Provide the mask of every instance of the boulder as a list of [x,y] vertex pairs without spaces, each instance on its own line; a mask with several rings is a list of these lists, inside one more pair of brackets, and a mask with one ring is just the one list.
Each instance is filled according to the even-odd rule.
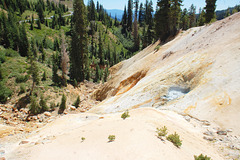
[[217,134],[220,135],[227,135],[227,131],[217,131]]
[[74,106],[70,106],[69,109],[73,111],[77,110],[76,109],[76,107]]
[[44,115],[48,117],[51,117],[51,113],[49,112],[44,112]]

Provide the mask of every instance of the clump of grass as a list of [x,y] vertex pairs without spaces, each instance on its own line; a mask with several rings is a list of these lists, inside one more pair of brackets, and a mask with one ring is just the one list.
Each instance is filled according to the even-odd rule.
[[197,156],[195,154],[194,159],[197,160],[211,160],[211,158],[206,155],[205,157],[202,153],[201,155]]
[[126,118],[130,117],[129,112],[128,110],[124,112],[121,116],[121,118],[125,120]]
[[167,127],[165,126],[161,128],[162,129],[157,128],[157,131],[156,131],[158,135],[158,137],[162,137],[167,135]]
[[115,135],[109,135],[108,140],[110,141],[108,142],[112,142],[115,141],[115,137],[116,139]]
[[154,50],[157,52],[159,50],[161,46],[159,45],[157,46],[156,46]]
[[179,148],[182,144],[182,140],[181,142],[180,137],[175,131],[175,133],[168,136],[167,135],[167,140],[171,142],[177,147]]

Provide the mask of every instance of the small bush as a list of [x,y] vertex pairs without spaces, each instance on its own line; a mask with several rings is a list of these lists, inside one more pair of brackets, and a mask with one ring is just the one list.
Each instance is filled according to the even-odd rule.
[[42,81],[46,81],[47,79],[46,71],[45,70],[42,77]]
[[23,76],[25,75],[20,75],[20,74],[16,76],[16,81],[15,79],[16,83],[22,83],[26,82],[29,78],[28,75]]
[[16,57],[20,56],[18,52],[11,49],[6,49],[5,54],[5,56],[12,57]]
[[179,148],[182,144],[182,140],[181,142],[179,135],[175,132],[175,133],[168,136],[167,135],[167,140],[171,142],[177,147]]
[[60,114],[63,113],[66,108],[66,104],[67,98],[64,93],[61,100],[61,102],[58,113]]
[[20,88],[19,95],[25,93],[26,91],[26,89],[24,85],[22,84],[21,83]]
[[129,112],[128,110],[124,112],[121,116],[121,118],[125,119],[124,120],[129,117],[130,117]]
[[5,62],[6,60],[6,59],[5,55],[1,54],[0,55],[0,64]]
[[53,111],[55,110],[56,106],[54,102],[51,102],[50,105],[50,110]]
[[39,102],[40,108],[41,106],[41,111],[42,113],[46,111],[49,111],[49,107],[47,106],[46,101],[42,95]]
[[9,96],[10,98],[12,94],[12,91],[8,88],[6,87],[4,82],[0,82],[0,102],[2,103],[6,103],[6,102]]
[[113,142],[115,139],[115,135],[109,135],[108,140],[110,141],[108,142]]
[[86,140],[85,139],[87,138],[83,137],[81,138],[82,142]]
[[37,103],[37,98],[35,96],[31,96],[31,99],[29,109],[30,113],[34,115],[39,114],[41,112],[41,108],[38,102]]
[[158,51],[159,50],[161,46],[159,45],[155,47],[155,50]]
[[158,135],[158,137],[166,136],[167,134],[167,127],[165,126],[161,128],[162,129],[157,128],[157,131],[156,131]]
[[75,78],[73,84],[75,89],[76,87],[77,89],[78,85],[77,80]]
[[209,157],[206,156],[208,155],[205,156],[202,154],[198,156],[195,155],[194,158],[196,160],[211,160],[211,158]]
[[80,102],[80,98],[79,95],[73,105],[74,106],[77,108],[78,108],[81,101]]

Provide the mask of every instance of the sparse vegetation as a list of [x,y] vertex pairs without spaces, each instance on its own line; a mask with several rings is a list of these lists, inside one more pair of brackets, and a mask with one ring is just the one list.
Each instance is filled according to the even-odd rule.
[[154,50],[157,52],[159,50],[161,46],[159,45],[157,46],[156,46]]
[[21,83],[20,88],[19,95],[25,93],[26,91],[26,89],[24,85],[22,84]]
[[34,115],[39,114],[41,110],[41,108],[38,102],[37,103],[37,99],[33,94],[31,97],[29,109],[29,112]]
[[87,138],[83,137],[81,138],[82,142],[86,140],[85,139]]
[[129,112],[128,110],[124,112],[121,116],[121,118],[125,120],[126,118],[130,117]]
[[173,143],[175,146],[179,148],[182,144],[182,140],[181,142],[180,137],[176,132],[173,134],[169,134],[171,135],[167,136],[167,140]]
[[61,101],[61,102],[58,113],[60,114],[63,113],[66,108],[66,104],[67,98],[65,94],[63,94]]
[[156,131],[158,135],[158,137],[162,137],[167,135],[167,127],[165,126],[161,128],[162,129],[157,128],[157,131]]
[[80,102],[80,97],[79,95],[73,105],[74,106],[77,108],[78,108],[81,101]]
[[108,140],[110,141],[108,142],[112,142],[115,141],[115,137],[116,139],[115,135],[109,135]]
[[206,155],[205,157],[202,153],[201,155],[197,156],[195,154],[194,159],[197,160],[211,160],[211,158]]

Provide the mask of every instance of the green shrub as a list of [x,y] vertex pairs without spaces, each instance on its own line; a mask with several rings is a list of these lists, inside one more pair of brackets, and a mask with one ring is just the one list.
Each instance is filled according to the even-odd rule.
[[159,50],[161,46],[159,45],[155,47],[155,50],[158,51]]
[[5,55],[1,54],[0,55],[0,64],[5,62],[6,60],[6,59]]
[[29,109],[30,113],[34,115],[39,114],[41,112],[41,108],[38,102],[37,103],[37,98],[35,96],[31,96],[31,99]]
[[80,103],[81,103],[79,95],[73,105],[74,106],[77,108],[78,108]]
[[50,109],[51,111],[55,110],[56,106],[54,102],[51,102],[50,105]]
[[121,118],[125,119],[124,120],[129,117],[130,117],[129,112],[128,110],[124,112],[121,116]]
[[83,137],[81,139],[82,141],[86,141],[84,140],[87,138]]
[[206,156],[208,155],[205,156],[202,154],[198,156],[195,155],[194,158],[196,160],[211,160],[211,158],[209,157]]
[[42,81],[46,81],[47,77],[46,72],[45,70],[42,77]]
[[167,135],[167,140],[171,142],[177,147],[179,148],[182,144],[182,140],[181,142],[179,135],[175,132],[175,133],[168,136]]
[[161,128],[162,129],[157,128],[157,131],[156,131],[158,135],[158,137],[166,136],[167,134],[167,127],[165,126]]
[[20,88],[19,95],[25,93],[26,91],[26,89],[24,85],[22,84],[21,83]]
[[0,82],[0,102],[2,103],[6,103],[6,102],[9,96],[10,98],[12,94],[12,91],[8,88],[6,87],[4,82]]
[[75,89],[76,87],[77,89],[78,85],[77,80],[75,78],[73,84]]
[[5,52],[5,56],[12,57],[18,57],[19,55],[20,54],[16,51],[11,49],[6,49]]
[[58,113],[60,114],[63,113],[66,108],[66,104],[67,98],[64,93],[61,100],[61,102]]
[[16,83],[22,83],[26,82],[29,78],[29,76],[27,75],[23,76],[25,75],[21,75],[19,73],[16,77],[16,81],[15,79]]
[[115,135],[109,135],[108,140],[110,141],[108,142],[113,142],[115,139]]
[[49,107],[47,106],[46,101],[42,95],[39,102],[40,108],[41,106],[41,111],[42,113],[46,111],[49,111]]

